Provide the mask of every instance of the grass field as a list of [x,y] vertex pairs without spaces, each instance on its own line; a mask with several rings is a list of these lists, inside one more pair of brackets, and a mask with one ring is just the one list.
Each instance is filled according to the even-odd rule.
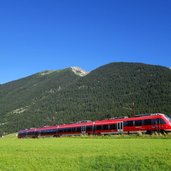
[[13,137],[6,137],[0,139],[0,171],[44,171],[79,170],[83,171],[100,170],[137,171],[145,170],[154,171],[160,170],[165,171],[171,171],[171,139],[163,138],[127,138],[105,137],[101,137],[69,138],[52,138],[30,139],[17,139]]

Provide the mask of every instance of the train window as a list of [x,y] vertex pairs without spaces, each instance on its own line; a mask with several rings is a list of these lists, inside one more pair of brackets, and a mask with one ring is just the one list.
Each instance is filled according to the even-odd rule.
[[133,126],[133,121],[127,121],[127,126]]
[[86,126],[86,130],[88,131],[92,131],[92,126]]
[[151,119],[145,119],[144,121],[144,125],[151,125],[152,122]]
[[19,133],[19,136],[26,136],[28,134],[24,133]]
[[79,130],[77,126],[75,129],[75,132],[79,132]]
[[161,118],[159,118],[159,123],[162,124],[166,124],[166,122]]
[[49,133],[53,133],[57,131],[55,130],[46,130],[45,132]]
[[152,119],[152,125],[161,124],[166,124],[166,122],[161,118],[155,118],[157,119]]
[[108,125],[103,125],[103,130],[108,130]]
[[54,130],[50,130],[49,133],[54,133],[56,131]]
[[71,132],[71,128],[67,128],[67,131],[65,132]]
[[136,120],[135,122],[135,126],[142,126],[142,120]]
[[159,120],[157,119],[152,119],[152,125],[154,125],[159,124]]
[[127,126],[127,122],[124,122],[124,126]]
[[67,128],[66,131],[67,132],[71,132],[71,128]]
[[116,124],[111,124],[113,125],[109,125],[109,129],[116,129]]
[[30,135],[34,135],[34,132],[29,132],[26,134]]
[[153,125],[157,124],[157,119],[152,119],[152,125]]
[[101,124],[100,126],[99,124],[97,127],[96,125],[96,130],[101,130],[102,128]]
[[60,128],[59,131],[59,133],[63,133],[64,131],[64,129]]
[[76,128],[72,127],[74,128],[71,128],[71,132],[76,132]]
[[70,128],[70,132],[75,132],[75,128],[71,127],[73,128]]
[[76,130],[76,132],[81,132],[81,127],[77,127]]

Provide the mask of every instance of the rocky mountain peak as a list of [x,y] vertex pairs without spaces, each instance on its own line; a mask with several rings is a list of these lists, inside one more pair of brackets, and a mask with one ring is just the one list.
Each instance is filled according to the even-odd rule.
[[73,72],[77,75],[78,75],[82,77],[88,74],[89,73],[79,67],[73,66],[74,67],[70,67]]

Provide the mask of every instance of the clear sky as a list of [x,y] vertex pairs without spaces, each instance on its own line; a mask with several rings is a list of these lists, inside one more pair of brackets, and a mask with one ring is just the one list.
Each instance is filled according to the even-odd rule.
[[78,66],[88,71],[90,71],[102,65],[112,62],[140,62],[161,65],[171,67],[171,0],[0,0],[0,83],[4,83],[13,80],[30,75],[39,71],[55,69],[62,69],[71,66]]

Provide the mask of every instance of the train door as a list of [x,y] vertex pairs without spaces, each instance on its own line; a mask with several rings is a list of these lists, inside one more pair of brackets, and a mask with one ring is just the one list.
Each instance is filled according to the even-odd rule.
[[160,129],[159,118],[155,118],[157,119],[152,119],[152,125],[153,131],[160,131]]
[[81,134],[85,134],[86,132],[86,126],[81,126]]
[[157,125],[158,131],[159,133],[162,129],[162,127],[161,123],[162,119],[161,118],[157,118]]
[[117,132],[120,134],[124,133],[123,132],[123,122],[118,122],[117,125]]

